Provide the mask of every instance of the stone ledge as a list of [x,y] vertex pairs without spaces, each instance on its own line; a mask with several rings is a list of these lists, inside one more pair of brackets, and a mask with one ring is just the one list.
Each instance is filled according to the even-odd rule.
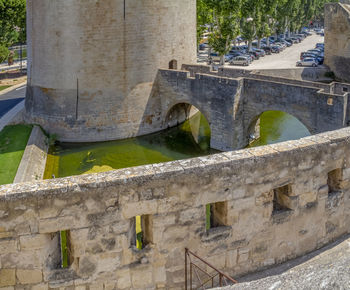
[[13,183],[17,183],[28,182],[38,180],[42,180],[44,174],[46,163],[48,148],[48,142],[47,138],[42,131],[39,126],[34,126],[29,139],[16,175]]

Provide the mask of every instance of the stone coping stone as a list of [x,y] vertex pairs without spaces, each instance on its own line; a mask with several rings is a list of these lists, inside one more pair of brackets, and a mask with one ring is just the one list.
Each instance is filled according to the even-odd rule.
[[45,168],[46,166],[47,154],[49,147],[48,143],[48,139],[43,132],[39,126],[34,126],[29,139],[22,158],[13,183],[29,182],[43,179]]
[[128,183],[142,184],[155,180],[159,180],[200,170],[213,170],[220,167],[240,168],[243,166],[260,162],[266,162],[266,158],[272,158],[297,151],[303,152],[308,151],[318,151],[332,144],[350,143],[350,127],[302,138],[298,140],[288,141],[270,145],[228,152],[224,152],[208,156],[175,161],[165,163],[153,164],[116,170],[100,173],[45,180],[34,182],[18,183],[0,186],[0,201],[7,201],[23,199],[33,197],[55,196],[64,194],[73,191],[85,191],[94,188],[104,188],[112,186],[124,186]]

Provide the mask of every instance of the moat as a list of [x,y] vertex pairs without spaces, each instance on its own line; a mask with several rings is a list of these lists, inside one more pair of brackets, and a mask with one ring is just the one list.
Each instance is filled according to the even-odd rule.
[[[202,114],[198,113],[195,116],[178,126],[155,134],[124,140],[96,143],[60,143],[50,148],[44,178],[46,179],[101,172],[112,170],[148,164],[178,160],[207,155],[219,152],[210,148],[210,130],[209,125]],[[298,120],[292,116],[283,112],[277,111],[269,111],[262,114],[260,124],[260,138],[254,141],[250,146],[260,146],[290,140],[298,139],[310,135],[305,126]]]

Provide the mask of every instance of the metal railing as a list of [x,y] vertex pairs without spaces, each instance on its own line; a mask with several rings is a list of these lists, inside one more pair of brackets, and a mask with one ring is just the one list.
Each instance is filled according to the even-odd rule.
[[[237,281],[225,274],[209,263],[192,252],[187,248],[185,248],[185,290],[200,289],[207,289],[217,287],[221,287],[230,285],[238,283]],[[198,265],[192,261],[191,256],[192,256],[214,271],[215,272],[211,274]],[[188,278],[188,269],[189,271],[189,281]],[[196,281],[194,284],[194,277]]]

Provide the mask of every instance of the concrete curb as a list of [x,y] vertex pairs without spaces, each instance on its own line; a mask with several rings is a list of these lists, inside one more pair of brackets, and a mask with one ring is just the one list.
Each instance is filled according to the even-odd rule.
[[25,101],[23,100],[8,112],[1,118],[0,119],[0,131],[14,119],[20,112],[24,110],[24,107]]
[[43,178],[46,165],[47,154],[49,146],[47,138],[42,131],[39,126],[34,126],[29,139],[13,183],[30,182],[28,181],[42,180]]
[[25,81],[26,82],[22,82],[18,84],[12,86],[4,90],[0,91],[0,96],[10,92],[16,89],[25,85],[26,85],[27,82]]

